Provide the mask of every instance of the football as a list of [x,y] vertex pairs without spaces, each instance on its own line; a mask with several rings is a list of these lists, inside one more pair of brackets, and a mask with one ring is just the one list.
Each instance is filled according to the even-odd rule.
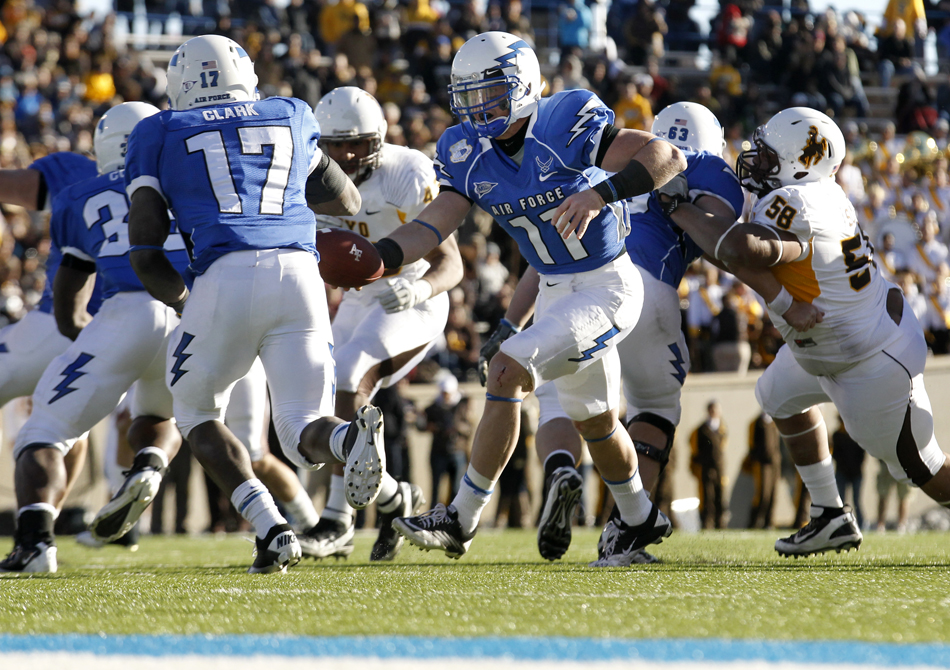
[[380,278],[384,271],[382,259],[373,244],[367,239],[356,233],[340,228],[327,228],[318,231],[316,237],[316,247],[319,254],[319,267],[321,275],[327,284],[344,288],[356,288],[364,286]]

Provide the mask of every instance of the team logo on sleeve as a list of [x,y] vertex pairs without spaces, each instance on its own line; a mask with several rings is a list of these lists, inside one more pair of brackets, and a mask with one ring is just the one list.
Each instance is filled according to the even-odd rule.
[[798,160],[805,168],[810,168],[820,162],[828,152],[828,144],[827,139],[819,136],[819,131],[815,125],[810,125],[808,133],[808,137],[800,155]]
[[466,139],[464,139],[450,146],[450,161],[453,163],[460,163],[465,161],[471,153],[473,148]]
[[474,182],[475,192],[480,198],[486,195],[491,191],[499,184],[492,182],[482,181],[484,182]]

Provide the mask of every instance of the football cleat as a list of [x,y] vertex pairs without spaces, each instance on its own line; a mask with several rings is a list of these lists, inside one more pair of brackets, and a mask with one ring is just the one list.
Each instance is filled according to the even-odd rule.
[[99,512],[88,528],[94,538],[105,543],[112,542],[128,532],[157,495],[164,474],[157,457],[152,454],[137,454],[130,470],[126,471],[126,478],[120,489]]
[[858,526],[852,510],[849,506],[839,508],[811,505],[811,521],[791,536],[776,541],[775,550],[783,557],[795,556],[800,557],[834,550],[839,553],[843,550],[850,551],[851,548],[859,549],[863,536]]
[[33,543],[25,542],[18,542],[4,560],[0,562],[0,573],[56,573],[58,568],[57,559],[57,550],[54,541],[45,542],[41,541]]
[[598,560],[589,564],[590,567],[626,567],[636,563],[642,563],[641,550],[649,544],[659,544],[665,538],[672,534],[672,525],[669,519],[654,505],[646,520],[637,526],[630,526],[619,519],[611,519],[605,526],[598,546],[599,550]]
[[363,509],[374,501],[378,495],[386,463],[383,436],[383,415],[380,409],[371,405],[365,405],[358,410],[345,435],[343,451],[346,461],[344,476],[344,491],[348,502],[354,509]]
[[341,558],[347,558],[352,554],[354,547],[353,541],[355,532],[355,528],[352,518],[349,524],[322,516],[318,523],[312,528],[298,536],[299,541],[303,555],[315,559],[321,559],[330,557]]
[[76,535],[76,541],[82,545],[91,548],[98,549],[108,545],[119,546],[124,547],[133,552],[137,551],[139,547],[140,532],[138,523],[136,523],[131,530],[117,539],[107,543],[95,538],[89,530],[84,531]]
[[301,547],[290,525],[285,523],[273,526],[265,538],[255,537],[255,559],[247,573],[271,573],[276,572],[285,573],[287,568],[296,565],[301,559]]
[[465,553],[470,546],[475,533],[467,534],[462,531],[457,512],[453,506],[439,503],[431,510],[419,516],[395,519],[392,524],[395,530],[415,545],[428,551],[434,549],[443,550],[448,557],[457,559]]
[[418,512],[425,503],[424,495],[420,487],[406,482],[400,482],[399,487],[402,497],[401,503],[392,512],[380,514],[380,527],[379,534],[370,554],[370,561],[392,561],[401,549],[404,539],[393,527],[393,521],[399,517],[407,517]]
[[570,546],[572,534],[572,520],[582,494],[583,479],[575,468],[565,466],[555,470],[549,478],[546,497],[539,523],[537,539],[539,553],[544,558],[551,561],[561,558]]

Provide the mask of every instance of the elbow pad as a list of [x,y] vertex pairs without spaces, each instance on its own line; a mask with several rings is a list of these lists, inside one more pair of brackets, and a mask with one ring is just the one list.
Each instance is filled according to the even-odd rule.
[[309,176],[307,180],[305,193],[308,204],[315,206],[335,200],[343,193],[349,180],[346,175],[336,162],[324,153],[320,163]]

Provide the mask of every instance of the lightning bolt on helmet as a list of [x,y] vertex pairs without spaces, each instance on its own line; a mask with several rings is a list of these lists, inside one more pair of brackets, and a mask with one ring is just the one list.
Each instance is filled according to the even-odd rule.
[[142,119],[157,114],[160,110],[152,105],[142,102],[126,102],[109,109],[101,118],[96,127],[93,140],[98,172],[102,174],[124,168],[127,149],[128,138],[134,127]]
[[817,181],[833,177],[844,158],[846,145],[840,129],[826,114],[810,108],[792,107],[777,113],[765,124],[757,128],[753,136],[753,148],[740,154],[737,160],[736,171],[744,187],[760,196],[780,187]]
[[355,174],[361,180],[367,178],[372,171],[379,167],[382,156],[382,149],[388,126],[381,107],[374,97],[362,89],[350,86],[336,88],[321,98],[313,111],[319,124],[321,133],[320,144],[324,148],[328,143],[346,141],[369,141],[369,152],[367,156],[340,163],[340,167],[349,174]]
[[690,102],[677,102],[666,107],[656,115],[652,128],[653,134],[666,140],[682,150],[701,152],[705,151],[721,157],[725,146],[724,131],[716,116],[707,108],[701,104]]
[[[460,120],[467,134],[471,136],[499,137],[517,120],[530,116],[536,108],[542,92],[540,68],[536,54],[526,42],[517,36],[497,30],[477,35],[466,42],[459,50],[453,60],[449,90],[452,111]],[[504,115],[492,119],[488,112],[499,109]]]
[[257,89],[258,78],[254,71],[253,63],[245,50],[232,39],[215,35],[205,35],[190,39],[181,45],[172,56],[167,69],[167,92],[170,108],[174,110],[184,110],[231,102],[259,100]]

